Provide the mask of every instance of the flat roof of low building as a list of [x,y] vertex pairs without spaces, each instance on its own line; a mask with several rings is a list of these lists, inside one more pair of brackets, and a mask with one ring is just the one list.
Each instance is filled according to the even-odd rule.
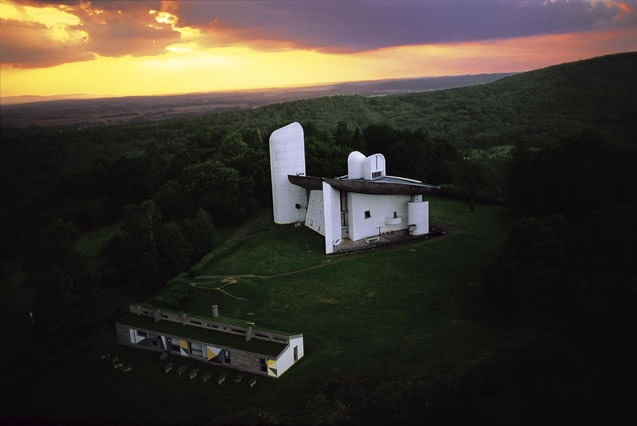
[[[276,357],[287,346],[288,342],[281,342],[281,343],[263,340],[254,337],[247,342],[245,336],[236,334],[183,324],[165,320],[156,321],[152,318],[146,316],[129,313],[123,313],[117,322],[136,328],[163,333],[188,340],[194,340],[225,348],[244,350],[249,352]],[[258,333],[258,329],[255,329],[255,333]]]

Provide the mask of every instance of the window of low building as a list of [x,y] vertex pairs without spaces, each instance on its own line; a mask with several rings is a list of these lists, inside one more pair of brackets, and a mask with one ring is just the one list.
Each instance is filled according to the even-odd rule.
[[198,343],[191,342],[190,345],[190,354],[196,356],[203,357],[203,345],[202,345]]

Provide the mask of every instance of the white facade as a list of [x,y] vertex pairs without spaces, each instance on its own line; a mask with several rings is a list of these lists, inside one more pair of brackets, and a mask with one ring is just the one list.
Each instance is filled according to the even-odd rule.
[[333,253],[334,247],[339,245],[341,241],[342,226],[341,225],[341,202],[340,191],[333,188],[325,182],[323,182],[323,191],[325,224],[325,250],[326,254]]
[[[295,363],[304,356],[304,348],[302,335],[297,336],[290,336],[289,344],[285,348],[278,357],[276,361],[272,360],[268,362],[268,374],[273,377],[278,377],[286,371]],[[271,367],[275,365],[275,369]]]
[[280,224],[292,223],[306,220],[307,198],[306,190],[290,183],[287,175],[305,175],[304,136],[303,130],[300,124],[295,122],[273,132],[270,137],[270,157],[272,188],[274,222]]
[[333,253],[346,237],[354,242],[405,229],[412,235],[424,235],[429,233],[429,202],[423,201],[421,193],[435,187],[413,180],[387,176],[385,158],[380,152],[366,157],[358,151],[351,152],[347,159],[348,175],[337,179],[305,177],[305,167],[303,131],[299,123],[293,123],[271,133],[270,145],[274,219],[276,223],[304,222],[307,226],[325,237],[325,254]]
[[407,204],[410,199],[409,195],[382,195],[382,196],[367,194],[349,193],[347,197],[348,205],[348,213],[349,231],[350,239],[355,241],[385,233],[396,231],[407,228]]
[[323,191],[319,190],[311,190],[308,203],[307,215],[305,219],[305,225],[321,235],[325,236],[325,219],[324,208]]
[[429,233],[429,203],[426,201],[422,201],[422,197],[419,196],[408,203],[408,228],[411,235],[424,235]]

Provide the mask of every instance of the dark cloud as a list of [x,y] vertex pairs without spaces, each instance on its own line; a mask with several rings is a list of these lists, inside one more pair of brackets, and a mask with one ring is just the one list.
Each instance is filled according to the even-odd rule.
[[95,56],[83,49],[78,49],[74,46],[66,46],[62,43],[48,40],[46,35],[47,29],[44,25],[33,23],[19,23],[15,21],[0,20],[0,26],[2,30],[0,34],[0,61],[18,66],[50,66],[57,65],[62,62],[74,62],[92,59]]
[[637,1],[629,0],[621,3],[632,7],[632,13],[623,13],[619,4],[573,0],[546,1],[542,0],[453,0],[449,1],[431,0],[326,0],[322,1],[266,0],[185,2],[179,4],[180,24],[208,28],[211,32],[232,29],[237,42],[264,41],[290,41],[292,45],[329,51],[358,51],[393,46],[432,43],[446,43],[536,35],[586,31],[596,29],[637,24],[635,17]]
[[125,8],[126,4],[117,7],[121,2],[106,2],[106,8],[99,7],[104,13],[98,14],[78,7],[74,11],[79,14],[82,23],[81,27],[89,34],[87,49],[102,56],[122,56],[126,55],[139,56],[155,55],[162,53],[167,45],[177,42],[180,38],[180,34],[167,23],[158,23],[155,19],[155,15],[149,15],[149,3],[137,2],[133,7],[129,6]]
[[204,46],[245,45],[261,49],[304,48],[327,52],[353,52],[393,46],[435,43],[448,43],[575,32],[624,27],[637,25],[637,0],[611,1],[560,0],[243,0],[136,1],[108,0],[79,1],[69,0],[34,1],[22,0],[17,4],[37,7],[54,6],[78,17],[81,23],[67,28],[73,42],[53,41],[46,34],[50,29],[40,24],[11,21],[0,18],[0,61],[21,66],[44,66],[89,59],[95,56],[154,55],[164,52],[167,46],[180,40],[181,35],[170,22],[160,23],[148,10],[167,11],[178,16],[177,26],[198,28],[203,34],[197,41]]

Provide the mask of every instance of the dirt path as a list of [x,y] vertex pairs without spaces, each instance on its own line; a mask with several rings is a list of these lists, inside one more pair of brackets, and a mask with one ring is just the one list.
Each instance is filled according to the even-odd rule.
[[[349,260],[349,256],[342,257],[329,259],[319,264],[295,270],[280,273],[259,275],[257,274],[235,274],[231,275],[223,274],[199,275],[194,279],[209,280],[220,280],[220,286],[212,287],[213,284],[209,282],[205,284],[195,282],[191,282],[189,286],[204,290],[218,291],[226,295],[235,299],[247,301],[247,299],[236,296],[225,290],[225,287],[239,283],[238,279],[244,278],[270,279],[283,277],[305,272],[330,266]],[[229,240],[246,240],[250,238],[248,235],[253,226],[257,225],[263,218],[259,217],[242,226],[238,229],[230,236]],[[452,230],[452,233],[458,233],[458,230]]]
[[247,299],[236,296],[224,289],[229,285],[238,284],[238,279],[243,278],[248,278],[269,279],[283,277],[312,270],[332,266],[350,259],[346,258],[340,258],[342,259],[332,260],[330,259],[320,264],[307,267],[291,271],[273,274],[264,275],[250,274],[220,275],[201,275],[196,277],[196,279],[215,280],[220,279],[221,286],[211,287],[212,283],[201,284],[196,282],[191,282],[190,286],[198,289],[214,291],[218,291],[232,298],[247,301]]
[[224,294],[235,299],[246,301],[249,300],[244,298],[236,296],[232,294],[225,290],[225,287],[239,283],[235,278],[231,277],[226,277],[221,281],[222,285],[218,287],[210,288],[212,287],[204,287],[200,286],[195,283],[191,283],[191,286],[202,289],[213,290],[219,291]]

